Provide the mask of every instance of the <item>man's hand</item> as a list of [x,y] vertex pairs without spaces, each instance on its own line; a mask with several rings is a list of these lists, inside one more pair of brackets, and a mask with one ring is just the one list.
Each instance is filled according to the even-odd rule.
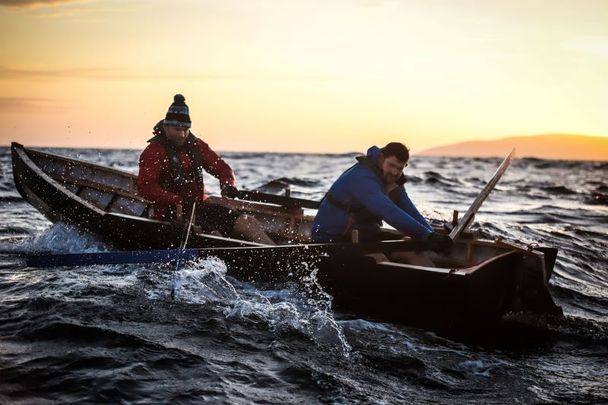
[[223,197],[232,198],[237,198],[240,194],[239,190],[234,186],[230,185],[226,185],[222,187],[221,194]]
[[447,235],[434,232],[429,235],[427,240],[429,243],[429,249],[434,251],[438,253],[444,252],[450,248],[453,244],[453,240]]

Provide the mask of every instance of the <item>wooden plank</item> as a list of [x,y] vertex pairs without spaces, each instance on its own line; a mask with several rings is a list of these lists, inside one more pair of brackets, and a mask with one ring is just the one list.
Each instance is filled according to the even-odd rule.
[[505,158],[492,177],[485,186],[469,208],[456,227],[450,232],[449,237],[455,240],[471,225],[473,218],[487,197],[493,189],[509,166],[515,155],[515,149],[513,149]]
[[94,205],[103,210],[106,211],[109,204],[114,198],[114,194],[111,192],[102,191],[95,188],[87,187],[82,187],[82,189],[78,192],[78,196]]
[[116,194],[114,199],[111,205],[107,209],[108,212],[116,212],[124,214],[131,215],[139,217],[145,216],[146,211],[151,205],[143,203],[139,200],[134,199],[130,197],[123,196]]

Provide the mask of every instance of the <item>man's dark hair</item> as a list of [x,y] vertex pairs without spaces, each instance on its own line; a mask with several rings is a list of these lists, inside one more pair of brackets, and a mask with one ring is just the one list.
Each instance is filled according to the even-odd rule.
[[394,156],[399,160],[403,162],[408,162],[409,158],[409,150],[404,144],[396,142],[391,142],[382,148],[381,151],[385,158],[389,157]]

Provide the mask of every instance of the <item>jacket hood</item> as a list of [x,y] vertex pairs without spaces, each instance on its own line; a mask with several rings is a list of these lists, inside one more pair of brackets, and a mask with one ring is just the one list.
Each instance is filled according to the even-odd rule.
[[366,155],[369,160],[374,163],[374,164],[378,162],[380,156],[381,150],[380,148],[374,145],[370,147],[367,151],[367,155]]

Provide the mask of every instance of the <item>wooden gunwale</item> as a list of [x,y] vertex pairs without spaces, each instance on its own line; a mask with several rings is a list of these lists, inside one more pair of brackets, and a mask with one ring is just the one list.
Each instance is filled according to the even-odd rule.
[[53,160],[60,161],[68,165],[72,165],[76,163],[81,166],[113,174],[122,177],[126,177],[136,182],[137,178],[137,175],[124,171],[110,167],[97,164],[74,158],[70,158],[45,152],[33,149],[27,148],[22,145],[14,142],[13,145],[22,150],[29,155],[29,154],[43,157]]
[[105,212],[97,206],[78,196],[61,184],[55,180],[45,172],[32,160],[28,154],[30,150],[26,150],[22,145],[16,143],[17,147],[13,147],[13,149],[18,155],[20,159],[27,167],[32,172],[50,185],[59,192],[63,194],[68,198],[77,198],[77,201],[93,211],[99,215],[103,215]]

